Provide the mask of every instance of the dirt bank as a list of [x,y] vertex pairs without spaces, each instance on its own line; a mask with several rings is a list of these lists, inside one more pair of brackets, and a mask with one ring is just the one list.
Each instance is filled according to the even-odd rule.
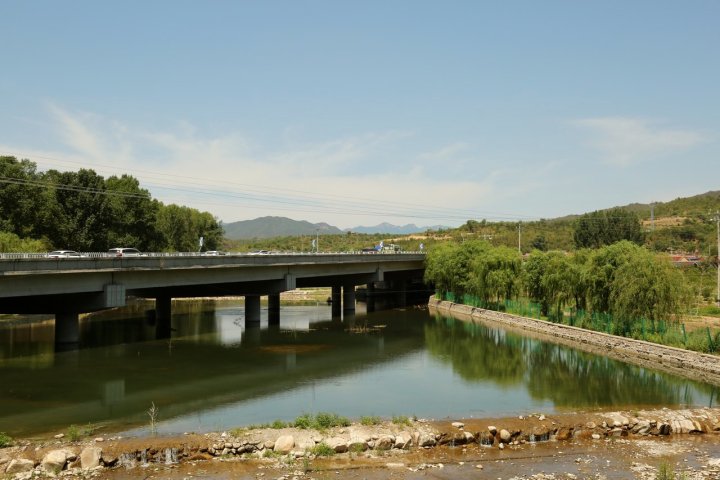
[[720,385],[720,356],[710,355],[607,334],[564,325],[450,302],[442,301],[431,298],[429,302],[430,311],[466,321],[477,322],[518,332],[524,335],[531,335],[540,339],[571,346],[577,349],[599,354],[641,366],[664,371],[680,376],[715,385]]
[[423,478],[564,479],[653,479],[659,465],[664,463],[691,474],[688,479],[720,479],[720,409],[660,410],[625,412],[598,412],[552,415],[535,414],[523,417],[435,421],[418,420],[400,424],[388,422],[370,426],[357,424],[320,430],[304,430],[295,428],[240,430],[208,434],[128,439],[95,437],[73,442],[58,438],[0,449],[0,470],[6,478],[21,479],[48,477],[58,473],[65,478],[227,478],[393,478],[406,479]]

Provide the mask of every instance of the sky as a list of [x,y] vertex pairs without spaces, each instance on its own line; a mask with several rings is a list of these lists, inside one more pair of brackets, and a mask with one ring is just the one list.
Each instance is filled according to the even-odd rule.
[[33,160],[41,171],[91,169],[104,176],[131,174],[157,199],[209,211],[225,223],[270,215],[327,223],[343,228],[381,223],[456,226],[470,219],[525,221],[575,214],[636,202],[667,201],[720,188],[720,2],[645,0],[559,1],[287,0],[242,1],[128,0],[122,2],[3,0],[0,4],[0,154]]

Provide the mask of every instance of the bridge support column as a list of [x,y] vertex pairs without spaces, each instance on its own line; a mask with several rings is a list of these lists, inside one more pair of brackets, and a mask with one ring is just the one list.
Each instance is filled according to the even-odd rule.
[[245,295],[245,322],[246,326],[252,325],[253,326],[258,326],[260,323],[260,295]]
[[171,337],[171,324],[172,310],[171,306],[172,298],[169,296],[158,296],[155,300],[156,335],[156,339],[166,339]]
[[347,284],[343,286],[343,314],[353,314],[355,311],[355,285],[351,284]]
[[341,285],[333,285],[331,295],[331,310],[333,318],[337,318],[341,317],[342,311],[342,289]]
[[78,313],[55,313],[55,344],[56,350],[62,351],[65,350],[71,350],[79,345],[80,336],[79,327],[79,317]]
[[407,301],[408,281],[404,279],[395,281],[395,287],[397,291],[397,302],[399,307],[407,307]]
[[268,324],[272,326],[278,326],[280,323],[280,294],[268,294]]
[[374,282],[369,282],[367,285],[366,309],[366,313],[371,313],[375,311],[375,305],[376,295]]

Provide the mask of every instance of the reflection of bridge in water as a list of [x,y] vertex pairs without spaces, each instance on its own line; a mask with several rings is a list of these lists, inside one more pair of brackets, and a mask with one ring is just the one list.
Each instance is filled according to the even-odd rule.
[[395,292],[400,304],[404,304],[411,282],[421,284],[424,267],[424,255],[419,253],[398,253],[394,254],[298,254],[203,256],[94,257],[65,259],[33,258],[0,259],[0,313],[47,313],[55,315],[55,341],[58,346],[76,345],[79,339],[79,313],[124,306],[128,297],[154,298],[159,337],[169,337],[172,298],[243,296],[245,301],[245,323],[256,326],[260,320],[260,296],[268,296],[269,324],[278,325],[280,316],[280,293],[297,288],[312,287],[331,287],[331,299],[334,317],[344,312],[353,313],[355,306],[355,286],[367,285],[368,307],[371,311],[375,292],[379,289]]
[[[147,423],[146,409],[153,402],[159,407],[164,419],[192,413],[222,405],[246,401],[297,388],[305,379],[320,380],[351,373],[359,367],[369,368],[421,349],[423,345],[422,330],[427,313],[409,309],[405,311],[392,310],[392,322],[386,314],[359,315],[313,323],[309,331],[288,330],[280,326],[245,326],[239,343],[223,345],[218,337],[222,328],[212,311],[184,316],[172,340],[117,344],[101,348],[89,348],[50,355],[48,365],[34,366],[35,359],[24,359],[34,365],[24,365],[23,358],[1,360],[4,385],[11,385],[11,398],[1,399],[0,430],[17,436],[62,429],[72,424],[79,425],[102,422],[125,422],[128,427]],[[82,320],[83,337],[114,338],[119,342],[125,341],[121,320]],[[139,328],[148,328],[146,317],[127,320]]]

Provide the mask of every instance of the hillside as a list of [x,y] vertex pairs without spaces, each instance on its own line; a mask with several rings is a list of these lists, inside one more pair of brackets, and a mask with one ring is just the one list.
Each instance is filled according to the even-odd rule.
[[420,227],[414,224],[408,224],[401,226],[395,225],[384,222],[374,226],[359,226],[345,230],[355,233],[368,234],[391,234],[404,235],[425,232],[429,230],[435,230],[448,229],[449,227],[438,225]]
[[336,227],[323,223],[314,224],[306,221],[299,221],[284,217],[267,216],[245,221],[232,222],[223,225],[225,232],[225,237],[232,240],[243,239],[251,239],[256,238],[260,239],[302,235],[330,235],[341,234],[344,232]]

